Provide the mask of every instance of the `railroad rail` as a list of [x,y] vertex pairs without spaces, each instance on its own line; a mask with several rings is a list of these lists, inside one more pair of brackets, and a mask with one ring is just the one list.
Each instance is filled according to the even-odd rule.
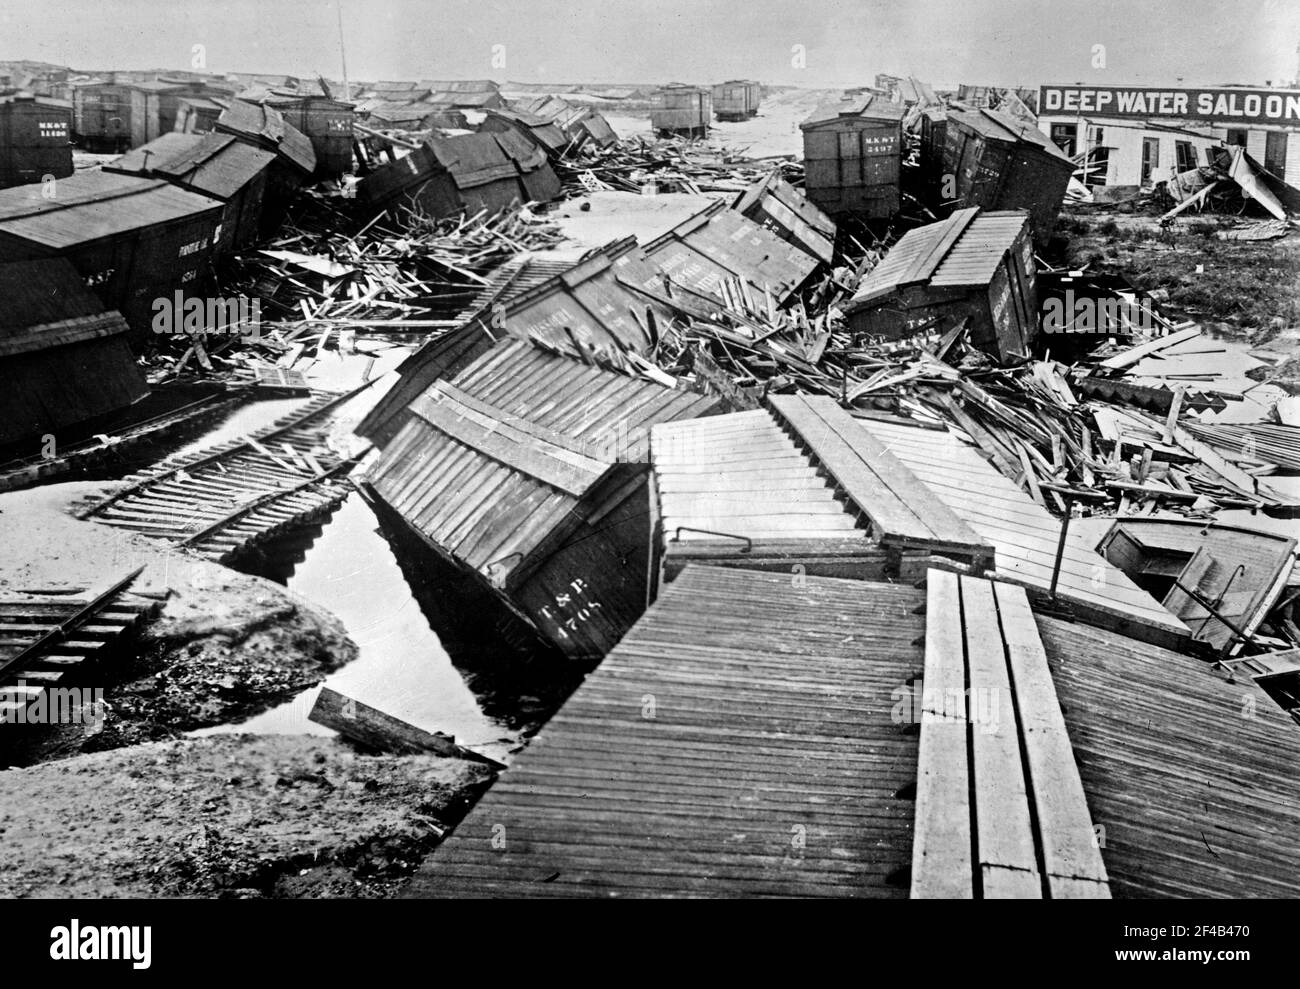
[[330,449],[326,442],[329,413],[374,382],[370,382],[343,394],[319,393],[297,411],[248,436],[188,455],[170,458],[127,479],[125,486],[80,508],[77,517],[152,537],[216,562],[227,562],[253,545],[304,522],[321,517],[336,508],[351,490],[343,476],[360,457],[345,459]]
[[0,725],[23,720],[24,714],[51,689],[64,687],[73,682],[84,682],[86,669],[107,654],[124,635],[137,629],[161,608],[163,596],[137,594],[128,589],[144,567],[138,568],[93,597],[57,590],[37,590],[0,596]]

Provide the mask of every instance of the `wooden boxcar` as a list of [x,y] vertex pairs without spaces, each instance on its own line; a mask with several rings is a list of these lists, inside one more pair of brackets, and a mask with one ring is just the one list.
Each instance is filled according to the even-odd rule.
[[263,207],[270,171],[276,158],[275,153],[243,143],[229,134],[189,134],[173,132],[130,152],[121,158],[102,166],[105,172],[164,179],[179,187],[208,196],[225,204],[217,253],[222,254],[247,249],[258,241]]
[[835,223],[800,191],[781,178],[778,171],[774,170],[738,196],[732,207],[745,217],[826,264],[832,263],[836,229]]
[[266,104],[279,110],[287,122],[305,135],[310,140],[316,156],[316,175],[320,177],[335,177],[351,171],[353,167],[354,105],[322,95],[299,95],[275,94],[265,100]]
[[731,80],[714,86],[712,92],[713,104],[716,116],[719,121],[741,121],[755,116],[760,105],[761,87],[759,83],[749,80]]
[[161,95],[157,86],[140,83],[114,83],[104,82],[77,86],[73,92],[73,132],[75,141],[90,150],[121,152],[154,139],[161,133],[160,116]]
[[957,207],[976,206],[991,210],[1026,209],[1031,214],[1034,240],[1043,245],[1049,240],[1075,164],[1036,126],[995,110],[965,110],[948,110],[944,127],[942,161],[932,158],[925,166],[929,172],[954,176]]
[[530,99],[521,100],[513,105],[515,109],[551,121],[559,126],[576,149],[588,143],[602,149],[607,148],[617,143],[618,138],[602,115],[590,107],[575,106],[562,99],[551,94]]
[[84,172],[60,181],[57,198],[46,198],[38,184],[0,191],[0,261],[63,257],[69,260],[107,307],[119,310],[136,333],[144,335],[151,331],[154,299],[171,299],[176,291],[198,295],[208,292],[224,203],[161,181],[102,172]]
[[949,218],[907,232],[865,278],[844,311],[852,331],[895,339],[919,332],[943,333],[965,319],[971,343],[1001,358],[1027,356],[1037,326],[1037,297],[1030,217],[1026,211],[982,212],[974,207],[955,211]]
[[718,400],[609,371],[551,353],[525,341],[503,340],[452,379],[436,381],[410,404],[410,416],[370,470],[368,485],[434,551],[499,596],[526,623],[567,657],[588,661],[605,655],[646,607],[649,561],[648,431],[656,423],[712,413]]
[[217,133],[230,135],[247,144],[274,153],[276,159],[269,173],[262,214],[261,229],[263,234],[270,234],[278,228],[296,192],[316,171],[316,158],[314,149],[308,137],[286,121],[281,113],[273,107],[258,105],[237,99],[231,101],[218,119],[214,129]]
[[0,98],[0,188],[37,182],[47,175],[60,179],[73,174],[71,135],[71,104],[42,97],[8,96]]
[[417,150],[375,171],[359,184],[358,197],[367,204],[381,209],[416,204],[432,217],[446,217],[462,212],[473,215],[484,209],[491,215],[507,209],[516,203],[549,201],[560,195],[560,184],[542,149],[515,132],[479,133],[430,138]]
[[865,219],[889,218],[898,211],[900,200],[899,186],[902,148],[902,107],[880,97],[866,96],[822,106],[801,124],[804,139],[805,189],[810,200],[833,217],[852,215]]
[[658,105],[650,114],[651,128],[662,137],[675,134],[701,138],[707,137],[712,115],[712,95],[709,89],[681,84],[671,84],[660,89],[657,95]]
[[217,120],[229,104],[229,100],[214,97],[200,96],[184,96],[178,100],[175,123],[173,128],[174,132],[194,134],[208,133],[214,130]]
[[684,221],[646,245],[645,253],[673,283],[711,300],[722,297],[723,282],[740,280],[757,304],[769,296],[778,307],[801,289],[818,266],[820,260],[718,201]]
[[125,408],[146,396],[150,391],[126,341],[127,326],[120,313],[106,309],[68,260],[60,258],[0,263],[0,298],[4,298],[4,318],[0,325],[0,398],[0,449]]

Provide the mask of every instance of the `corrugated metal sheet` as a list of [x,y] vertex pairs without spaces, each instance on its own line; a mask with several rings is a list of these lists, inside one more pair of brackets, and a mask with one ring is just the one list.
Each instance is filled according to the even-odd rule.
[[[858,427],[881,442],[948,506],[995,547],[995,574],[999,577],[1043,592],[1049,588],[1061,523],[952,433],[896,425],[876,420],[858,420]],[[1191,632],[1118,569],[1097,554],[1090,542],[1076,531],[1068,536],[1058,586],[1058,595],[1071,605],[1082,620],[1118,630],[1134,637],[1171,646],[1187,639]]]
[[435,550],[496,589],[565,655],[584,658],[602,655],[638,617],[645,604],[649,531],[645,501],[648,430],[654,423],[709,413],[717,400],[599,369],[542,350],[527,342],[508,340],[498,344],[447,383],[436,381],[410,404],[410,416],[369,473],[373,490]]
[[766,288],[779,306],[801,288],[817,266],[818,260],[720,203],[715,203],[645,246],[646,254],[674,282],[708,297],[720,297],[720,284],[727,278],[743,279],[762,299]]
[[899,695],[923,665],[924,617],[915,613],[925,594],[912,588],[814,577],[792,584],[791,576],[690,566],[578,689],[412,880],[407,892],[411,896],[541,897],[907,897],[914,804],[904,793],[915,779],[919,738],[894,715]]

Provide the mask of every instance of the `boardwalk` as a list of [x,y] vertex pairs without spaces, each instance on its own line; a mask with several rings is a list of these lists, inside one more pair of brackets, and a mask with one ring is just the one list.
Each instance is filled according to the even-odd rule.
[[905,680],[922,672],[924,616],[912,613],[924,596],[913,588],[813,577],[796,587],[788,575],[688,566],[413,879],[413,896],[907,896],[918,736],[913,726],[893,722],[892,708]]

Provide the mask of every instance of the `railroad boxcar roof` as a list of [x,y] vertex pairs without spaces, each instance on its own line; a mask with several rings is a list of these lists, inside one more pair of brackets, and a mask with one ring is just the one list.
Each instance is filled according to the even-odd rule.
[[57,199],[44,198],[41,185],[20,186],[0,191],[0,233],[57,249],[67,248],[117,234],[223,210],[223,204],[217,200],[179,188],[165,181],[101,172],[84,172],[59,181]]
[[225,200],[234,196],[275,160],[275,153],[245,143],[228,134],[186,134],[173,132],[163,135],[104,166],[104,171],[143,176],[163,176],[209,195]]
[[216,129],[222,132],[246,137],[262,147],[271,148],[306,174],[312,173],[316,166],[315,152],[308,137],[284,120],[283,115],[273,107],[236,99],[231,101],[218,119]]
[[856,118],[873,123],[893,123],[900,122],[905,114],[905,109],[883,97],[874,95],[865,95],[835,102],[822,104],[807,118],[800,125],[801,129],[808,130]]
[[87,339],[126,333],[129,328],[117,310],[106,310],[102,302],[88,287],[70,262],[64,258],[46,258],[0,264],[0,298],[4,299],[5,317],[0,324],[0,357],[39,350]]
[[494,581],[504,582],[554,531],[569,524],[572,511],[618,462],[645,462],[649,429],[654,423],[705,414],[716,408],[718,400],[594,367],[519,340],[507,339],[498,343],[449,381],[436,381],[411,403],[409,419],[381,454],[370,474],[374,490],[396,511],[442,551]]
[[1031,124],[999,111],[986,109],[962,110],[953,108],[948,110],[946,119],[969,128],[989,140],[1031,145],[1051,158],[1058,159],[1062,166],[1068,165],[1073,167],[1073,162],[1040,129]]

